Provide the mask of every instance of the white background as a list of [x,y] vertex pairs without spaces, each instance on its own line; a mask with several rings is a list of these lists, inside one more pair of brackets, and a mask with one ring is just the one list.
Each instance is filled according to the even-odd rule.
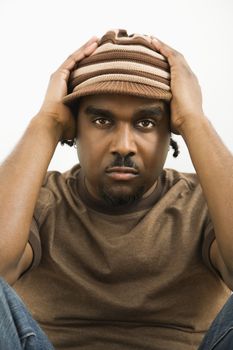
[[[0,0],[0,65],[1,69],[0,86],[0,161],[4,160],[22,134],[32,116],[34,116],[40,108],[50,75],[65,59],[69,55],[93,35],[101,36],[108,30],[114,28],[122,28],[127,29],[129,33],[142,33],[156,36],[183,53],[197,76],[203,91],[204,111],[229,149],[233,151],[233,139],[232,135],[233,115],[232,107],[233,93],[232,85],[233,77],[232,65],[233,61],[233,0],[136,0],[132,1],[122,0],[115,1],[109,0],[36,0]],[[49,169],[66,170],[78,161],[75,149],[59,145],[52,160]],[[180,145],[181,153],[178,159],[173,159],[171,150],[165,165],[183,171],[194,171],[185,145],[180,136],[175,138]]]

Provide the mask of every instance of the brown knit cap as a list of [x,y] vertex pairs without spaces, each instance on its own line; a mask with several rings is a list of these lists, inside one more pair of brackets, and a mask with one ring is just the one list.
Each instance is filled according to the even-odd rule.
[[71,74],[69,80],[68,86],[69,93],[64,98],[63,102],[68,105],[74,104],[78,97],[89,95],[93,95],[105,93],[118,94],[124,94],[163,100],[170,101],[171,97],[170,80],[170,68],[166,58],[156,51],[151,42],[151,37],[137,34],[130,35],[124,30],[113,30],[107,32],[100,40],[99,45],[92,55],[78,62]]

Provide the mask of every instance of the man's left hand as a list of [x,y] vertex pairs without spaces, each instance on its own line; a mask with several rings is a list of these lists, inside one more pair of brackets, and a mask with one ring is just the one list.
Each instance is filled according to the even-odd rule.
[[202,93],[197,78],[187,63],[183,55],[157,39],[153,38],[152,42],[156,50],[166,57],[170,66],[172,99],[171,102],[171,131],[176,134],[182,134],[182,130],[186,124],[198,122],[198,119],[205,117],[202,107]]

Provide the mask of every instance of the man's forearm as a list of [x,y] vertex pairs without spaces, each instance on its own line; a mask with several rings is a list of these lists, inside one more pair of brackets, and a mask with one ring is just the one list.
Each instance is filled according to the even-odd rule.
[[210,214],[214,227],[217,243],[223,259],[230,272],[233,271],[233,190],[233,156],[223,143],[211,124],[207,118],[203,117],[192,118],[190,123],[183,124],[180,130],[188,148],[192,161],[197,173],[206,199]]
[[36,201],[41,185],[50,161],[60,137],[60,128],[53,119],[46,116],[39,115],[33,118],[22,138],[13,151],[0,167],[0,194],[1,198],[0,205],[0,273],[2,274],[7,268],[7,266],[17,262],[23,252],[28,239],[29,230]]

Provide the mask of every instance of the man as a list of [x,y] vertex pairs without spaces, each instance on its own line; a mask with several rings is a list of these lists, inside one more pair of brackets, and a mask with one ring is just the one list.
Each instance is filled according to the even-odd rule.
[[[45,100],[38,114],[34,117],[18,145],[1,167],[0,177],[1,201],[0,271],[3,278],[14,286],[51,342],[45,336],[11,288],[2,279],[1,286],[1,349],[53,349],[52,344],[57,349],[153,349],[160,350],[229,349],[233,346],[231,313],[232,299],[228,300],[233,284],[232,270],[233,234],[232,202],[233,197],[232,156],[221,141],[203,112],[201,92],[197,80],[182,55],[155,38],[137,35],[128,36],[125,30],[108,32],[100,41],[94,38],[68,58],[51,77]],[[198,175],[163,169],[170,143],[177,150],[175,143],[170,138],[170,131],[183,136]],[[53,172],[45,173],[59,140],[71,145],[76,142],[80,164],[64,174]],[[200,345],[211,323],[225,303],[223,309]]]

